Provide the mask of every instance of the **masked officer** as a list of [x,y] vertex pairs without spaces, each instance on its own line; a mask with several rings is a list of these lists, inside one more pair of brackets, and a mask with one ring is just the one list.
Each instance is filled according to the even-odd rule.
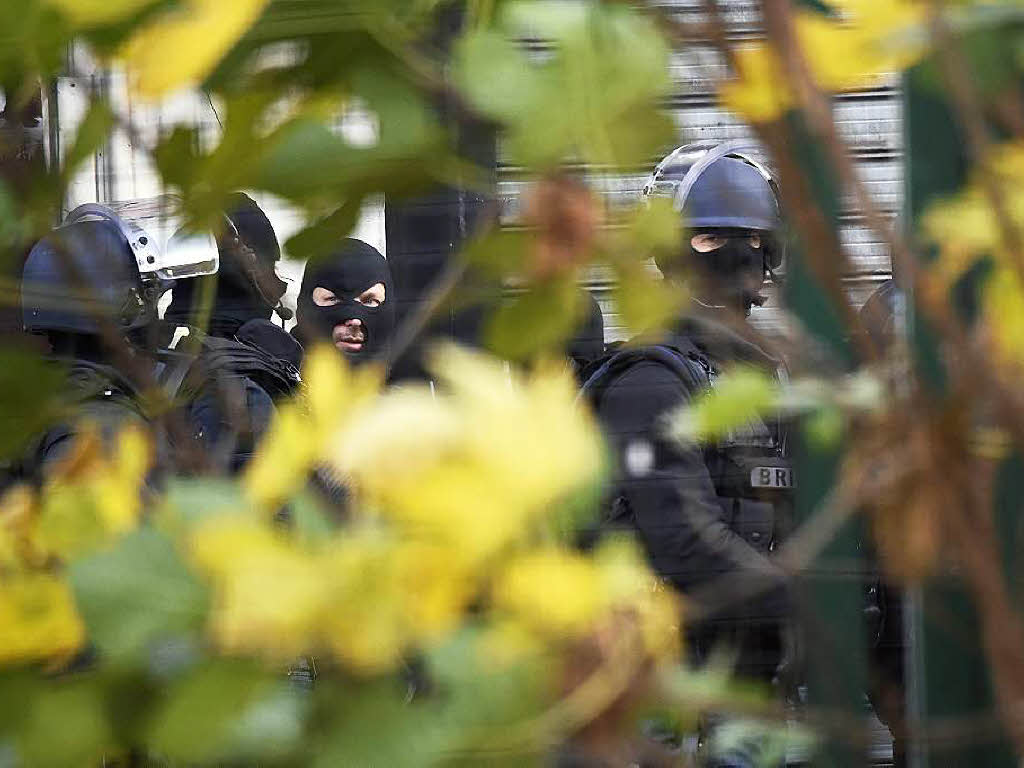
[[395,327],[396,305],[392,275],[386,259],[376,248],[360,240],[345,238],[331,255],[319,262],[307,266],[298,297],[296,323],[293,333],[303,345],[310,345],[318,340],[332,343],[345,357],[351,365],[359,365],[372,360],[383,361],[388,356]]
[[[699,664],[716,645],[732,648],[740,675],[771,681],[783,659],[782,627],[791,608],[786,576],[769,556],[784,527],[793,475],[787,464],[785,429],[774,419],[752,423],[709,445],[681,445],[665,436],[665,416],[713,388],[718,377],[734,365],[753,366],[775,377],[782,364],[772,355],[731,328],[765,299],[761,294],[766,278],[782,259],[781,224],[777,191],[768,170],[729,146],[701,145],[680,147],[660,162],[645,188],[645,195],[668,195],[682,215],[688,232],[679,252],[658,261],[665,279],[690,292],[690,304],[657,344],[625,345],[596,370],[582,387],[619,456],[618,482],[604,527],[636,531],[654,569],[700,607],[703,619],[688,626],[688,648]],[[713,765],[747,765],[751,757],[739,754],[714,758]]]
[[157,300],[168,287],[167,273],[188,274],[210,268],[209,264],[178,264],[171,270],[146,232],[102,205],[86,204],[74,210],[63,225],[46,236],[29,253],[22,274],[22,311],[24,330],[45,337],[53,356],[68,367],[67,399],[73,415],[66,423],[54,426],[41,437],[26,463],[32,466],[31,473],[44,472],[70,450],[81,422],[87,421],[100,427],[106,439],[128,423],[154,428],[139,399],[141,389],[158,385],[164,365],[153,355],[158,326]]
[[[301,346],[281,327],[270,321],[275,312],[284,321],[293,314],[280,303],[286,287],[274,270],[282,254],[271,223],[257,203],[243,193],[234,193],[229,199],[218,236],[176,234],[167,247],[168,252],[202,250],[202,242],[216,252],[220,267],[216,275],[177,282],[172,292],[172,300],[164,316],[175,343],[185,328],[196,358],[183,383],[181,393],[190,403],[188,408],[197,436],[221,468],[235,471],[245,464],[273,417],[276,399],[293,394],[299,383],[298,367],[302,356]],[[208,307],[204,306],[204,296],[213,296]]]

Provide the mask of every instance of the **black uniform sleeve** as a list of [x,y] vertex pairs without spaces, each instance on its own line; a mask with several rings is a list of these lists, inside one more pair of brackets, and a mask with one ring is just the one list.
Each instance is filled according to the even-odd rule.
[[[787,609],[783,572],[729,528],[727,512],[717,495],[700,446],[682,446],[664,437],[664,417],[691,397],[678,377],[666,367],[653,361],[635,364],[608,388],[599,406],[599,417],[607,429],[620,457],[621,490],[654,570],[691,597],[705,587],[731,605],[714,614],[720,618],[750,614],[752,610],[763,616],[782,615]],[[760,592],[756,601],[737,599],[738,593]]]

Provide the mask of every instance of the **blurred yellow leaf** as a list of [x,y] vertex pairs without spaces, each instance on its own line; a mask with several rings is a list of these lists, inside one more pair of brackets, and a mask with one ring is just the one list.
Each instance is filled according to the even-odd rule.
[[383,381],[383,373],[378,366],[364,366],[355,370],[350,369],[332,345],[324,344],[313,348],[307,356],[303,374],[304,387],[299,397],[280,407],[264,441],[248,466],[243,482],[249,497],[258,503],[272,506],[281,504],[291,492],[304,483],[310,471],[322,456],[336,433],[378,393]]
[[[796,15],[796,31],[803,54],[818,85],[826,91],[843,91],[876,85],[888,75],[912,65],[925,52],[925,43],[913,43],[914,38],[904,33],[923,22],[924,6],[912,0],[840,0],[839,8],[843,13],[843,20],[833,20],[818,13],[806,11]],[[795,101],[776,51],[764,43],[740,48],[736,52],[737,77],[720,85],[719,96],[725,105],[753,122],[768,122],[779,118]]]
[[498,580],[493,591],[493,598],[496,607],[523,622],[529,627],[550,637],[565,639],[583,634],[590,630],[609,602],[609,594],[603,588],[600,571],[592,560],[575,552],[551,549],[527,553],[513,560]]
[[110,446],[105,445],[98,428],[86,425],[76,438],[73,451],[55,469],[42,491],[39,515],[31,535],[32,543],[41,556],[48,554],[66,557],[82,553],[134,528],[138,523],[141,514],[143,485],[152,460],[152,447],[149,436],[138,426],[127,426],[115,435]]
[[424,386],[412,386],[388,393],[356,417],[335,443],[331,456],[340,473],[353,479],[356,490],[392,521],[452,545],[468,560],[484,559],[527,531],[530,523],[552,503],[597,478],[603,465],[599,433],[586,411],[575,406],[575,387],[564,365],[540,366],[532,376],[522,377],[497,360],[448,345],[432,356],[439,386],[435,395]]
[[34,523],[36,496],[32,488],[22,483],[8,489],[0,498],[0,568],[16,568],[24,564],[23,561],[32,554],[31,549],[32,527]]
[[146,7],[155,4],[156,0],[46,0],[47,4],[60,9],[75,26],[82,27],[100,26],[120,21],[129,17]]
[[1006,266],[1001,266],[994,271],[986,281],[984,306],[986,315],[996,348],[996,354],[1003,362],[1019,366],[1024,365],[1024,289],[1015,270]]
[[135,32],[121,52],[137,92],[145,98],[155,99],[178,88],[200,81],[210,73],[229,50],[260,16],[268,0],[182,0],[181,6],[168,10]]
[[231,651],[263,654],[278,658],[290,658],[309,652],[327,599],[326,585],[316,559],[267,526],[240,516],[224,516],[202,525],[195,533],[191,542],[194,560],[210,577],[215,589],[215,600],[211,618],[211,630],[219,646]]
[[725,106],[755,123],[770,122],[781,116],[792,104],[793,98],[786,83],[781,64],[774,50],[763,44],[738,47],[735,51],[737,71],[735,79],[722,83],[719,88],[719,98]]
[[95,479],[95,488],[97,503],[106,531],[111,535],[123,533],[135,527],[141,512],[141,490],[152,461],[152,448],[149,437],[141,428],[132,426],[124,429],[118,434],[111,459]]
[[952,284],[980,258],[990,256],[1002,263],[1006,263],[1007,248],[1000,223],[979,175],[986,174],[999,186],[1005,213],[1011,225],[1021,231],[1024,226],[1024,142],[1011,142],[996,148],[975,171],[967,186],[960,194],[937,203],[928,209],[922,219],[922,227],[929,238],[941,247],[936,272],[947,284]]
[[393,668],[410,647],[440,639],[459,625],[472,592],[472,583],[457,551],[414,540],[402,540],[371,531],[354,536],[346,536],[325,552],[327,581],[331,586],[331,599],[323,621],[327,644],[337,656],[358,671],[370,673]]
[[70,590],[66,583],[49,573],[9,573],[0,578],[0,663],[23,662],[70,655],[83,645],[85,637],[84,626],[76,610]]
[[594,559],[601,573],[602,587],[611,604],[621,609],[636,611],[645,648],[652,656],[668,659],[679,659],[681,636],[681,611],[678,593],[672,587],[661,582],[650,570],[634,539],[613,539],[603,543],[595,554]]

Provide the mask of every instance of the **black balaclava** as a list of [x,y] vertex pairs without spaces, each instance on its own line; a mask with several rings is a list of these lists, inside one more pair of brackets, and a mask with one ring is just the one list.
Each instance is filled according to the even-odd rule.
[[[701,286],[707,293],[706,297],[698,295],[698,299],[715,304],[724,304],[747,315],[753,305],[760,306],[766,301],[760,290],[765,278],[766,268],[765,250],[768,246],[767,235],[752,231],[728,230],[697,230],[690,235],[706,233],[724,236],[727,240],[720,248],[704,252],[699,251],[689,244],[689,257],[699,273]],[[749,243],[749,236],[759,234],[762,240],[761,248],[754,248]]]
[[[358,239],[344,239],[333,253],[321,261],[306,268],[297,302],[296,335],[305,346],[317,339],[333,342],[333,329],[349,320],[360,320],[365,337],[362,348],[356,352],[343,352],[350,362],[356,364],[386,356],[395,326],[395,305],[394,286],[388,262],[374,247]],[[377,307],[367,307],[354,300],[378,282],[385,286],[385,300]],[[339,301],[333,306],[319,306],[313,302],[313,291],[318,286],[331,291]]]
[[273,271],[281,255],[280,247],[270,221],[254,200],[243,193],[234,193],[228,197],[225,212],[243,242],[255,255],[255,267],[261,272],[264,282],[276,285],[261,291],[254,282],[252,272],[233,255],[234,251],[226,245],[234,234],[229,230],[221,234],[218,241],[221,259],[217,275],[179,281],[173,289],[172,299],[164,318],[175,323],[192,324],[202,280],[216,280],[216,291],[208,330],[212,336],[233,336],[244,323],[254,319],[270,319],[274,306],[279,300],[284,287]]

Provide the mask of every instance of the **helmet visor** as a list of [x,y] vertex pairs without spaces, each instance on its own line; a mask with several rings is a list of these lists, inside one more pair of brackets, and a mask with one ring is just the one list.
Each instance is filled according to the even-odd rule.
[[219,265],[219,250],[215,237],[209,231],[191,232],[180,228],[169,238],[152,271],[161,279],[182,279],[217,273]]

